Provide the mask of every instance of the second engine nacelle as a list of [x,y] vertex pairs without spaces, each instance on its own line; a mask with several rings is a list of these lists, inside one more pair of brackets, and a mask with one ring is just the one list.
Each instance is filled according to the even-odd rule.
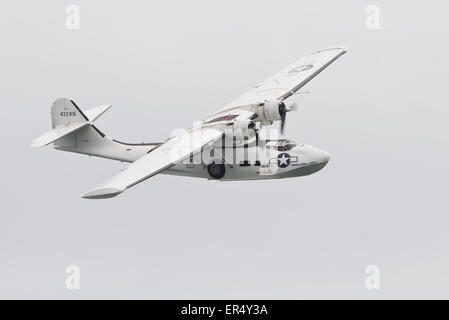
[[239,120],[234,122],[233,127],[234,131],[239,130],[246,131],[249,129],[254,129],[255,125],[255,124],[252,120],[246,119],[242,119],[244,120]]
[[245,138],[245,137],[249,139],[253,137],[254,137],[255,133],[254,128],[255,130],[255,124],[253,121],[246,119],[242,120],[240,120],[235,122],[232,126],[232,130],[227,129],[226,132],[226,137],[232,139],[235,137],[238,142],[242,142]]

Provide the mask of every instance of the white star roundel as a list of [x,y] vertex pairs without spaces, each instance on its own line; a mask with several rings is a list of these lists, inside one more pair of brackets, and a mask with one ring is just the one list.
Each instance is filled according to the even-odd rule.
[[287,153],[282,153],[278,155],[278,165],[280,168],[284,168],[288,166],[290,163],[290,155]]

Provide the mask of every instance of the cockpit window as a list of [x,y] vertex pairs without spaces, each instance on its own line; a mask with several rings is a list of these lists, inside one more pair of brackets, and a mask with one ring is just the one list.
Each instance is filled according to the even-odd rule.
[[297,144],[295,141],[289,140],[267,140],[266,145],[267,148],[271,148],[276,149],[279,151],[287,151],[297,146]]
[[297,145],[294,143],[287,143],[289,144],[285,145],[285,147],[284,147],[286,151],[287,151],[295,147]]

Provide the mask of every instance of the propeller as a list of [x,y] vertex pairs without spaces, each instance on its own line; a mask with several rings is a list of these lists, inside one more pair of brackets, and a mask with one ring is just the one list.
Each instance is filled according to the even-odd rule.
[[279,105],[279,113],[281,117],[280,133],[283,135],[285,126],[287,112],[294,111],[296,111],[298,107],[296,102],[295,100],[292,104],[287,107],[284,102],[281,102]]

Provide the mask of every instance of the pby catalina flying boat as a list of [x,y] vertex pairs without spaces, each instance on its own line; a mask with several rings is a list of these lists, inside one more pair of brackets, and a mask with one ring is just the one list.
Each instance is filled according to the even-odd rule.
[[111,198],[131,187],[159,173],[212,179],[225,181],[236,180],[276,179],[309,175],[322,169],[329,160],[329,154],[315,147],[297,143],[292,139],[263,139],[258,136],[261,126],[271,125],[275,121],[280,121],[280,131],[283,131],[287,113],[295,109],[295,103],[289,103],[303,86],[347,51],[345,47],[333,47],[320,50],[303,58],[254,87],[250,91],[228,104],[187,130],[179,130],[164,142],[135,144],[124,143],[108,137],[97,128],[93,122],[112,106],[104,105],[83,111],[71,100],[64,98],[57,99],[51,107],[52,129],[33,141],[31,146],[36,147],[43,146],[53,143],[55,149],[122,161],[131,163],[128,167],[104,183],[99,185],[81,197],[91,199]]

